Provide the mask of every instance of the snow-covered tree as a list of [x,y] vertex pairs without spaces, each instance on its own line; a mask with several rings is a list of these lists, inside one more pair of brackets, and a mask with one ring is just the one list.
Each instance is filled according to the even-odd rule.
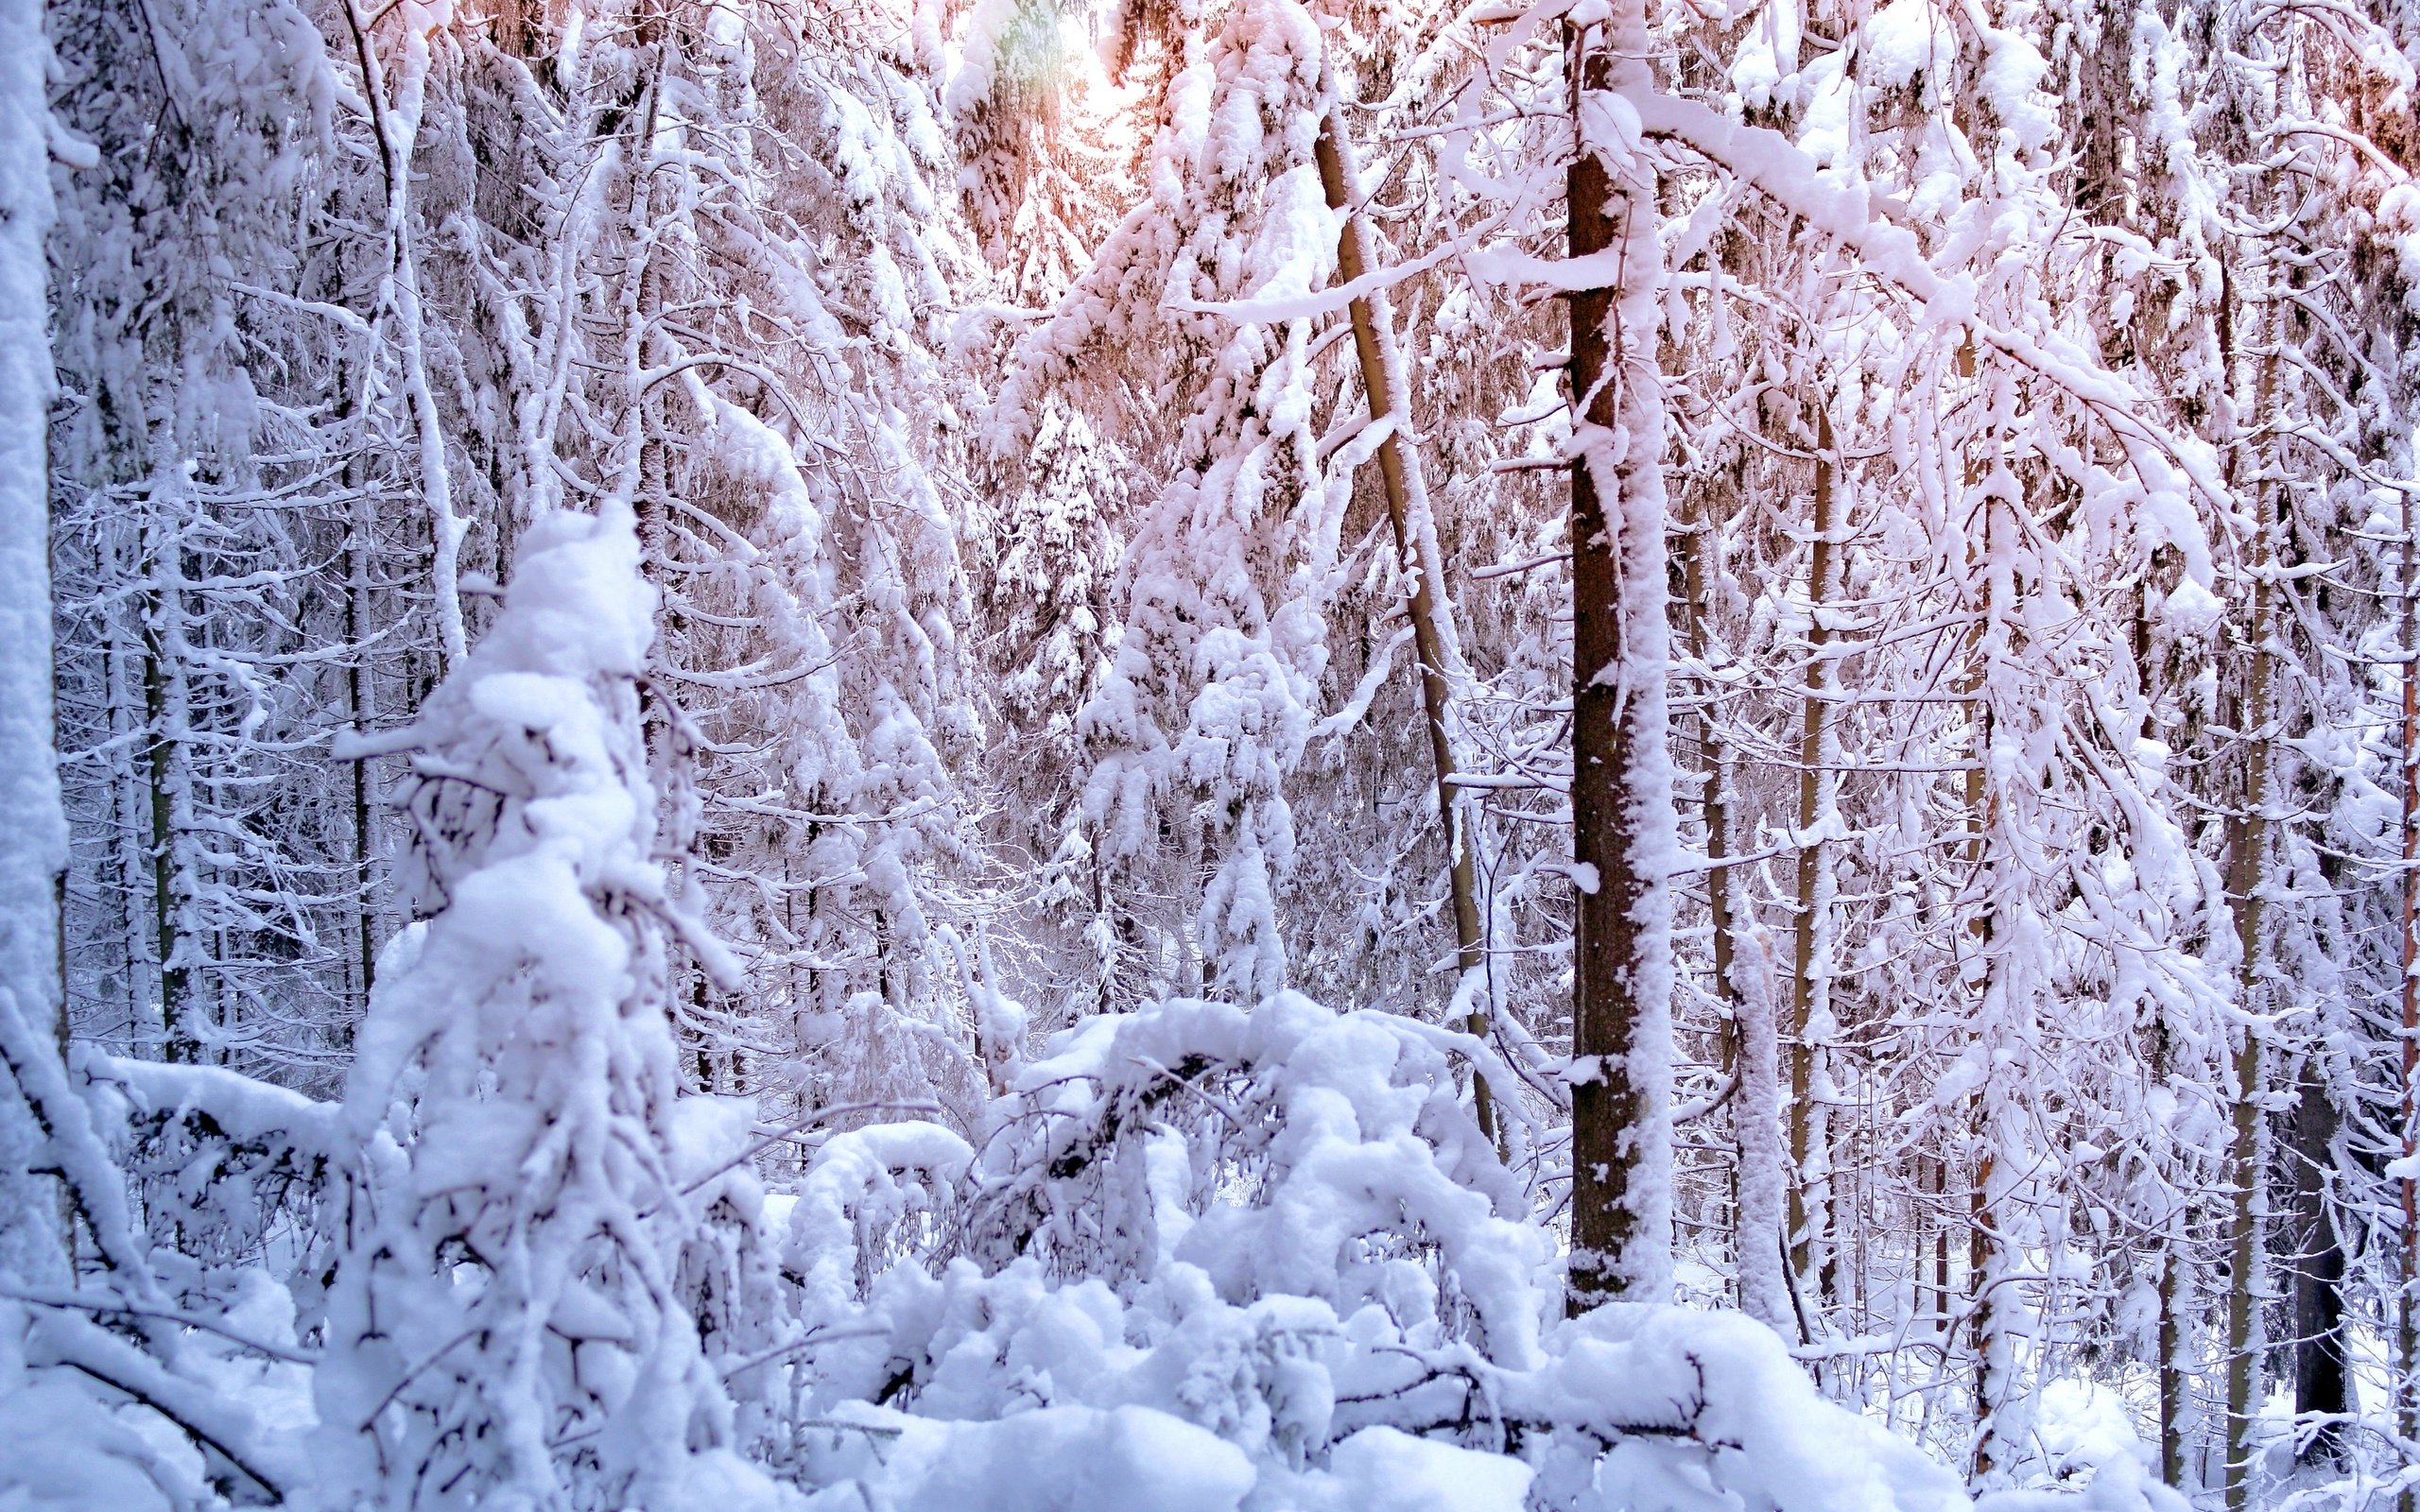
[[337,1257],[317,1397],[333,1485],[368,1505],[678,1506],[700,1498],[770,1497],[729,1449],[730,1408],[678,1286],[690,1216],[665,941],[676,906],[651,853],[656,822],[636,691],[654,636],[655,596],[641,576],[635,515],[627,500],[607,499],[594,515],[558,509],[529,525],[501,614],[394,747],[408,753],[406,885],[425,921],[399,938],[361,1031],[346,1094],[345,1250]]

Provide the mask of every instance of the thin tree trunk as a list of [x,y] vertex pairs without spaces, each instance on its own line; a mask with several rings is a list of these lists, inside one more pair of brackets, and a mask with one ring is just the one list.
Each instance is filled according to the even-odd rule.
[[[1731,756],[1721,730],[1713,713],[1709,682],[1708,699],[1695,719],[1703,775],[1700,802],[1706,847],[1711,944],[1716,992],[1735,1014],[1742,991],[1735,977],[1737,951],[1735,934],[1743,912],[1735,894],[1737,869],[1727,861],[1731,853]],[[1709,504],[1679,538],[1685,602],[1685,627],[1689,655],[1702,666],[1711,653],[1708,544],[1718,527]],[[1736,1056],[1739,1038],[1735,1024],[1733,1047]]]
[[1971,1198],[1968,1265],[1976,1374],[1977,1422],[1973,1458],[1972,1482],[1979,1488],[1997,1467],[1998,1420],[2006,1388],[1998,1299],[1993,1287],[1998,1270],[1991,1189],[1996,1168],[1995,1152],[1986,1145],[1979,1157]]
[[[2401,757],[2401,992],[2403,1157],[2408,1162],[2420,1153],[2420,562],[2414,562],[2420,537],[2415,524],[2414,490],[2408,487],[2401,492],[2401,633],[2403,720]],[[2420,1437],[2420,1310],[2415,1309],[2414,1293],[2420,1286],[2420,1178],[2408,1174],[2400,1185],[2402,1227],[2395,1303],[2397,1433],[2407,1443]],[[2415,1512],[2416,1493],[2408,1486],[2398,1498],[2400,1512]]]
[[[2183,1490],[2185,1468],[2185,1426],[2189,1365],[2183,1353],[2181,1251],[2186,1215],[2181,1200],[2174,1209],[2160,1215],[2160,1246],[2152,1260],[2157,1314],[2155,1329],[2156,1435],[2160,1479],[2164,1485]],[[2151,693],[2152,638],[2149,586],[2137,585],[2130,632],[2132,657],[2143,707],[2136,733],[2143,739],[2154,738]],[[2166,1020],[2156,1013],[2150,1026],[2152,1086],[2166,1086],[2171,1077],[2169,1035]]]
[[170,617],[182,612],[173,582],[179,548],[172,530],[156,528],[146,552],[150,592],[145,595],[142,679],[147,726],[146,753],[154,941],[163,1058],[171,1062],[192,1062],[199,1059],[199,1047],[185,1018],[189,1003],[190,971],[183,948],[175,819],[176,742],[171,728],[176,703],[168,660],[175,638],[166,631]]
[[[1789,1294],[1780,1272],[1788,1239],[1785,1225],[1786,1155],[1780,1133],[1779,1042],[1774,1018],[1772,969],[1760,942],[1737,937],[1747,910],[1739,895],[1739,868],[1731,865],[1732,760],[1711,704],[1710,699],[1695,717],[1703,773],[1700,802],[1705,843],[1715,990],[1729,1014],[1725,1069],[1738,1086],[1733,1119],[1737,1154],[1732,1179],[1737,1294],[1742,1310],[1780,1332],[1789,1320]],[[1709,502],[1680,537],[1688,652],[1702,667],[1712,652],[1709,555],[1717,524]]]
[[2187,1408],[2188,1365],[2185,1357],[2181,1306],[2182,1262],[2172,1242],[2158,1258],[2159,1441],[2160,1473],[2164,1484],[2184,1490],[2186,1448],[2185,1424]]
[[424,312],[409,202],[411,165],[420,132],[430,62],[427,34],[405,27],[402,67],[389,78],[354,0],[344,0],[344,12],[354,46],[387,189],[384,230],[389,241],[389,266],[380,289],[380,304],[395,317],[394,343],[402,364],[403,392],[413,432],[421,487],[432,531],[431,586],[440,637],[440,674],[464,656],[467,645],[458,582],[458,551],[469,526],[453,503],[442,427],[427,371]]
[[1834,569],[1835,472],[1831,455],[1833,439],[1827,406],[1818,403],[1811,553],[1807,585],[1809,621],[1806,696],[1802,703],[1791,1013],[1790,1194],[1789,1227],[1792,1266],[1803,1289],[1810,1289],[1826,1307],[1837,1302],[1830,1257],[1829,1177],[1815,1171],[1819,1157],[1829,1162],[1828,1128],[1817,1107],[1819,1084],[1827,1068],[1816,1038],[1828,1015],[1828,982],[1819,980],[1830,891],[1824,843],[1807,837],[1830,813],[1835,781],[1825,759],[1831,663],[1825,654],[1831,632],[1824,621]]
[[1936,1155],[1931,1161],[1935,1200],[1933,1207],[1933,1256],[1934,1288],[1941,1332],[1945,1349],[1952,1316],[1951,1293],[1951,1229],[1946,1216],[1949,1187],[1949,1168],[1946,1159]]
[[[368,735],[374,717],[375,682],[366,661],[366,636],[371,620],[369,550],[374,538],[372,507],[363,490],[362,470],[357,461],[348,461],[343,477],[354,496],[347,544],[344,620],[348,657],[346,669],[347,716],[356,738]],[[349,764],[358,985],[356,1018],[366,1018],[375,981],[374,837],[369,758],[360,756]],[[341,1041],[350,1045],[353,1025],[340,1025]],[[337,389],[340,394],[352,391],[340,369]]]
[[[2161,1246],[2154,1261],[2157,1308],[2155,1367],[2158,1398],[2157,1438],[2161,1479],[2164,1485],[2184,1490],[2185,1432],[2190,1364],[2183,1353],[2182,1247],[2187,1216],[2180,1198],[2177,1209],[2163,1215]],[[2152,1024],[2151,1077],[2153,1085],[2165,1085],[2171,1077],[2169,1036],[2164,1020]]]
[[1741,1310],[1780,1332],[1790,1318],[1792,1294],[1785,1268],[1784,1193],[1787,1185],[1781,1132],[1779,1050],[1772,966],[1760,937],[1750,936],[1741,954],[1737,998],[1738,1093],[1735,1118],[1738,1153],[1737,1236],[1737,1283]]
[[[2273,587],[2265,573],[2255,582],[2248,631],[2252,653],[2241,707],[2247,758],[2242,812],[2231,822],[2227,892],[2234,912],[2239,953],[2239,1001],[2246,1016],[2237,1046],[2230,1154],[2232,1202],[2226,1335],[2227,1359],[2224,1492],[2229,1512],[2241,1512],[2250,1504],[2252,1434],[2256,1410],[2257,1366],[2255,1346],[2262,1177],[2263,1043],[2251,1017],[2259,995],[2271,760],[2271,711]],[[2272,555],[2264,544],[2260,558],[2265,568]]]
[[[1441,556],[1417,453],[1402,439],[1411,425],[1408,392],[1386,297],[1380,292],[1352,300],[1350,317],[1371,419],[1393,422],[1378,447],[1377,459],[1401,571],[1411,586],[1408,600],[1435,779],[1440,833],[1446,853],[1457,945],[1457,997],[1471,1004],[1465,1027],[1483,1041],[1491,1032],[1488,1011],[1478,997],[1484,946],[1468,808],[1457,785],[1449,674],[1458,662],[1450,602],[1443,597]],[[1349,213],[1359,180],[1353,147],[1335,109],[1323,118],[1314,151],[1329,208]],[[1348,283],[1362,278],[1370,264],[1366,223],[1357,214],[1348,214],[1340,232],[1338,254],[1340,275]],[[1474,1106],[1481,1130],[1492,1142],[1495,1137],[1492,1093],[1484,1077],[1473,1076]]]
[[[147,724],[147,714],[137,707],[137,668],[147,661],[139,643],[128,641],[126,614],[113,611],[105,617],[105,694],[109,731],[114,748],[109,757],[110,868],[115,879],[117,944],[122,959],[126,1037],[131,1045],[160,1050],[150,1020],[153,990],[146,971],[156,943],[155,922],[144,917],[143,901],[149,889],[147,846],[149,820],[140,808],[146,782],[134,772],[137,759],[147,752],[147,742],[133,738]],[[122,568],[117,542],[104,547],[106,569],[112,575]]]
[[[1992,1185],[1999,1174],[1987,1085],[1977,1089],[1968,1108],[1978,1151],[1969,1198],[1967,1292],[1975,1377],[1975,1422],[1970,1482],[1980,1488],[1998,1466],[1997,1437],[2008,1382],[2008,1344],[2002,1314],[2005,1303],[1996,1291],[2001,1257]],[[1963,793],[1968,835],[1965,859],[1978,894],[1968,932],[1974,946],[1963,980],[1975,991],[1979,1019],[1991,1008],[1994,977],[2000,969],[1990,949],[1995,930],[1990,839],[1996,803],[1988,775],[1995,719],[1986,693],[1985,640],[1995,608],[1993,568],[1999,501],[1994,496],[1983,501],[1981,559],[1984,592],[1973,641],[1974,662],[1965,679],[1974,741],[1973,763],[1965,769]],[[1969,490],[1980,488],[1990,470],[1982,455],[1969,452],[1963,473]],[[1958,369],[1965,377],[1978,373],[1977,354],[1970,339],[1958,355]],[[1986,1033],[1996,1039],[1999,1031],[1987,1025]]]

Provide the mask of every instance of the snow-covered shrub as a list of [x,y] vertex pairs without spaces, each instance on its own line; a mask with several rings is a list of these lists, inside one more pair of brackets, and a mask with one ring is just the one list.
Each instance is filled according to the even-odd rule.
[[994,1106],[975,1149],[933,1124],[877,1125],[830,1139],[808,1168],[790,1217],[785,1269],[798,1305],[797,1430],[781,1462],[819,1506],[1286,1508],[1743,1512],[1952,1512],[1966,1504],[1955,1479],[1902,1441],[1824,1400],[1772,1332],[1746,1318],[1651,1306],[1610,1307],[1564,1323],[1556,1246],[1478,1134],[1456,1078],[1480,1051],[1473,1040],[1380,1012],[1338,1013],[1284,992],[1252,1009],[1185,998],[1078,1023]]
[[334,1256],[320,1205],[343,1158],[337,1108],[223,1068],[95,1057],[79,1067],[92,1089],[112,1095],[106,1115],[128,1131],[122,1165],[138,1202],[156,1270],[187,1304],[223,1302],[258,1277],[263,1264],[284,1280],[302,1308],[295,1323],[305,1332],[318,1326],[318,1300]]
[[1176,1262],[1196,1267],[1231,1301],[1274,1292],[1319,1297],[1344,1313],[1369,1302],[1432,1319],[1440,1339],[1477,1332],[1501,1357],[1524,1363],[1533,1348],[1530,1280],[1547,1258],[1537,1231],[1511,1217],[1523,1204],[1461,1101],[1449,1051],[1477,1046],[1416,1022],[1378,1013],[1339,1015],[1288,992],[1251,1011],[1201,1000],[1172,1000],[1143,1015],[1094,1018],[1069,1033],[994,1112],[994,1126],[978,1168],[959,1251],[991,1267],[1029,1256],[1056,1273],[1136,1285]]

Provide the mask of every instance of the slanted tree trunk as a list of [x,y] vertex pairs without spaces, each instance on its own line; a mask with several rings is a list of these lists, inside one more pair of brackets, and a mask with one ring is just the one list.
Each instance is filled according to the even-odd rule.
[[[1470,1004],[1464,1027],[1482,1040],[1491,1033],[1488,1011],[1477,995],[1485,955],[1469,806],[1457,786],[1449,675],[1460,662],[1450,602],[1443,595],[1442,561],[1417,452],[1402,439],[1411,426],[1408,389],[1388,302],[1382,291],[1353,299],[1349,314],[1372,422],[1392,421],[1376,454],[1401,573],[1409,585],[1406,607],[1411,623],[1436,786],[1440,833],[1446,855],[1457,947],[1457,999]],[[1360,182],[1352,145],[1336,110],[1329,110],[1314,149],[1328,207],[1349,213]],[[1340,232],[1338,256],[1340,274],[1347,284],[1361,278],[1371,265],[1366,224],[1358,214],[1348,214]],[[1473,1077],[1477,1119],[1487,1137],[1495,1138],[1491,1093],[1484,1077]]]
[[1613,285],[1572,292],[1569,379],[1575,414],[1570,518],[1574,613],[1572,806],[1575,867],[1572,1248],[1566,1305],[1575,1314],[1612,1297],[1663,1301],[1669,1281],[1670,857],[1676,839],[1668,754],[1666,508],[1661,466],[1665,423],[1656,350],[1661,260],[1653,171],[1633,152],[1591,140],[1582,103],[1590,94],[1650,94],[1650,39],[1644,0],[1620,0],[1601,25],[1568,27],[1579,148],[1567,172],[1568,251],[1575,260],[1618,248],[1620,272]]

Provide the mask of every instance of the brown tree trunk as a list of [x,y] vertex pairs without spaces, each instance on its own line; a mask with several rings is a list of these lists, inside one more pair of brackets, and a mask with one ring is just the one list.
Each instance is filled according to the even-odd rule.
[[[1477,894],[1474,849],[1460,791],[1452,736],[1446,626],[1452,610],[1443,595],[1442,573],[1417,458],[1401,438],[1411,426],[1408,394],[1399,391],[1391,356],[1394,342],[1383,301],[1365,296],[1350,301],[1350,318],[1372,422],[1392,417],[1394,425],[1379,444],[1377,459],[1400,568],[1411,587],[1408,600],[1435,779],[1440,833],[1449,864],[1449,885],[1456,934],[1458,990],[1468,990],[1484,963],[1484,937]],[[1315,156],[1328,207],[1348,212],[1357,175],[1338,112],[1330,110],[1315,145]],[[1340,228],[1338,253],[1340,274],[1347,284],[1362,277],[1370,264],[1365,223],[1351,214]],[[1495,1138],[1491,1093],[1484,1077],[1473,1076],[1477,1120],[1490,1141]],[[1483,1041],[1492,1031],[1486,1008],[1474,1005],[1465,1021],[1467,1031]]]
[[[1818,1153],[1829,1153],[1814,1102],[1818,1074],[1824,1068],[1814,1036],[1819,995],[1816,974],[1825,858],[1823,843],[1801,840],[1797,854],[1790,1030],[1791,1059],[1789,1229],[1791,1263],[1800,1286],[1827,1305],[1835,1302],[1830,1243],[1829,1179],[1819,1182],[1811,1170]],[[1802,709],[1797,823],[1802,836],[1819,823],[1832,784],[1824,765],[1831,666],[1824,654],[1831,634],[1824,620],[1834,570],[1835,478],[1828,408],[1818,403],[1811,555],[1807,584],[1810,617],[1806,695]]]
[[[1575,260],[1618,249],[1620,269],[1611,286],[1572,292],[1569,379],[1575,413],[1570,518],[1574,614],[1572,804],[1575,902],[1573,1034],[1572,1242],[1566,1307],[1575,1314],[1614,1297],[1661,1301],[1668,1285],[1670,1135],[1667,1088],[1670,1049],[1669,853],[1675,838],[1667,738],[1667,551],[1661,470],[1664,421],[1655,346],[1659,249],[1652,170],[1634,160],[1622,178],[1584,136],[1567,172],[1568,251]],[[1571,27],[1574,129],[1584,131],[1582,102],[1590,92],[1648,94],[1648,27],[1643,0],[1620,0],[1601,27]]]

